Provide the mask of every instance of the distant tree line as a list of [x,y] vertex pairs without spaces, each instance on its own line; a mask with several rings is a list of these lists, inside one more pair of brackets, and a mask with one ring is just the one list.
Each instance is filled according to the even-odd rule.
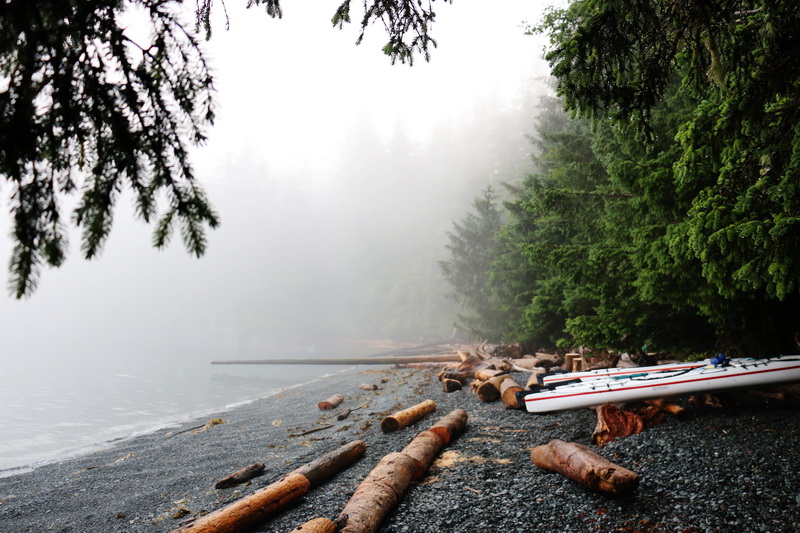
[[[796,352],[800,318],[800,76],[800,7],[791,0],[769,2],[714,0],[700,4],[666,1],[593,0],[572,2],[568,8],[551,11],[537,31],[548,32],[551,42],[548,54],[557,94],[542,101],[535,134],[537,172],[528,176],[501,207],[490,191],[476,201],[475,209],[450,232],[450,259],[443,262],[443,271],[465,308],[464,325],[483,337],[521,340],[540,346],[585,346],[638,350],[641,346],[683,353],[723,350],[736,354]],[[498,226],[498,209],[508,217]]]

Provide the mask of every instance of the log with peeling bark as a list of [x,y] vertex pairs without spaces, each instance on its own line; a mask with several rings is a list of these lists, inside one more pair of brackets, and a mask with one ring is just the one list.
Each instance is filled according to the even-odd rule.
[[565,442],[557,439],[545,445],[531,449],[531,460],[540,468],[559,473],[587,488],[610,495],[621,495],[631,492],[638,486],[639,476],[634,472],[613,463],[584,446],[576,443]]
[[321,410],[331,410],[339,406],[344,400],[343,394],[336,394],[323,401],[318,403],[318,408]]
[[631,435],[640,433],[646,428],[644,419],[633,412],[622,410],[610,403],[606,403],[596,408],[597,420],[596,426],[591,438],[592,443],[602,446],[618,438],[622,438]]
[[443,391],[446,393],[455,392],[461,390],[463,385],[460,381],[454,379],[444,378],[442,381],[443,387]]
[[468,418],[468,413],[462,409],[455,409],[432,426],[429,431],[438,435],[443,441],[445,446],[449,444],[453,438],[462,432],[466,426]]
[[521,407],[516,393],[523,391],[523,389],[513,378],[509,377],[502,381],[500,387],[500,396],[502,401],[507,408],[518,409]]
[[173,533],[236,533],[251,529],[279,511],[297,501],[307,494],[309,490],[316,487],[340,471],[348,467],[363,456],[367,448],[363,441],[353,441],[289,473],[279,480],[216,511],[202,517],[173,531]]
[[503,374],[491,378],[480,383],[477,387],[475,392],[480,400],[485,403],[494,401],[500,398],[501,393],[500,392],[501,384],[507,379],[511,377],[507,374]]
[[433,460],[450,439],[464,429],[467,416],[465,411],[457,409],[446,416],[434,426],[446,430],[446,440],[432,428],[417,435],[402,452],[391,453],[385,456],[360,484],[344,508],[337,522],[342,522],[341,533],[375,533],[384,518],[397,506],[411,482],[421,478]]
[[215,489],[222,489],[232,487],[239,484],[244,483],[255,477],[259,476],[264,472],[265,466],[263,463],[254,463],[235,472],[218,481],[215,485]]
[[415,423],[428,414],[432,412],[436,409],[436,403],[432,400],[428,399],[418,404],[406,409],[393,414],[384,418],[381,423],[381,432],[388,433],[402,429]]
[[326,518],[315,518],[293,529],[291,533],[336,533],[337,529],[337,526],[335,522]]

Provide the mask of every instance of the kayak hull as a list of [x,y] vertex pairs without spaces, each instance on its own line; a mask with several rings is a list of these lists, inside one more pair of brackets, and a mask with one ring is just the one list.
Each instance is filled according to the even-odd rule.
[[600,379],[545,388],[521,395],[526,411],[537,413],[594,406],[609,402],[628,402],[682,395],[800,381],[800,356],[782,356],[766,359],[733,359],[723,366],[704,365],[690,368],[642,372],[642,367],[635,376],[615,377],[611,376]]

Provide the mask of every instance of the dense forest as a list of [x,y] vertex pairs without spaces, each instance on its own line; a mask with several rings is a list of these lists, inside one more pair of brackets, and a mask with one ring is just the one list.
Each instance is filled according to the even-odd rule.
[[533,138],[536,168],[520,187],[488,188],[449,233],[449,257],[441,266],[462,309],[461,325],[480,337],[523,341],[537,347],[576,346],[629,350],[663,350],[686,355],[722,350],[737,355],[796,352],[800,321],[800,45],[800,7],[790,0],[769,3],[719,0],[688,4],[659,0],[649,2],[575,1],[565,9],[553,10],[536,30],[550,37],[548,56],[554,79],[554,91],[541,101]]

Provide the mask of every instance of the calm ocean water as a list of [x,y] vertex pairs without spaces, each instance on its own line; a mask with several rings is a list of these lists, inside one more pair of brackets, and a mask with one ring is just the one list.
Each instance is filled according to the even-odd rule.
[[187,364],[166,359],[160,362],[151,360],[145,364],[122,360],[96,361],[90,363],[58,362],[45,365],[0,365],[0,477],[26,470],[32,466],[89,451],[110,441],[190,420],[236,404],[267,396],[281,389],[309,381],[326,374],[342,371],[343,366],[325,366],[211,365],[207,362]]

